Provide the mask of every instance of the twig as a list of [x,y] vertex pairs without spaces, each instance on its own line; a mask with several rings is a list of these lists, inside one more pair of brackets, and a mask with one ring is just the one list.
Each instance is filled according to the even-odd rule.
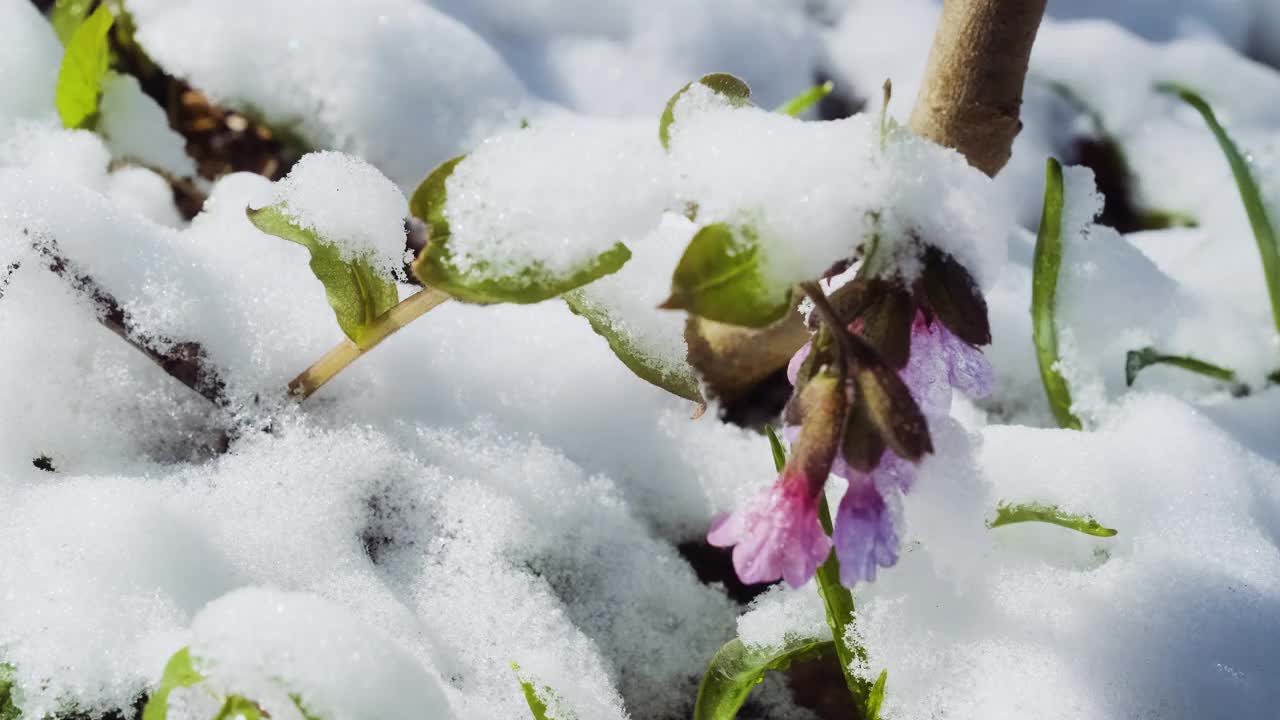
[[91,302],[102,325],[150,359],[168,374],[219,408],[227,408],[229,401],[225,393],[226,388],[217,371],[208,360],[202,345],[192,341],[162,343],[146,335],[138,329],[132,319],[110,292],[89,275],[79,271],[71,261],[61,253],[56,240],[47,236],[32,241],[32,246],[38,254],[46,260],[48,269],[66,282],[78,294]]

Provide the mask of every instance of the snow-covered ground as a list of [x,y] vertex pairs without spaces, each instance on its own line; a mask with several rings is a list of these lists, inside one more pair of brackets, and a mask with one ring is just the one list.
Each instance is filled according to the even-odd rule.
[[[736,631],[749,645],[825,627],[813,588],[773,588],[744,613],[719,584],[702,583],[676,546],[704,538],[711,518],[775,479],[767,442],[637,378],[563,301],[483,306],[449,302],[395,334],[302,404],[285,399],[286,383],[343,338],[301,247],[258,231],[244,211],[282,199],[314,222],[376,247],[381,265],[396,266],[397,206],[438,163],[474,149],[449,182],[459,199],[452,230],[462,251],[558,267],[625,241],[635,252],[625,270],[585,290],[588,300],[613,307],[663,368],[681,365],[683,315],[655,309],[695,228],[674,199],[704,197],[699,223],[748,200],[777,232],[771,252],[822,251],[873,205],[890,221],[934,231],[976,272],[990,303],[997,391],[978,403],[959,397],[932,425],[935,448],[901,507],[902,561],[854,591],[869,677],[888,670],[884,718],[1273,718],[1280,694],[1280,390],[1266,386],[1280,356],[1256,245],[1227,164],[1200,116],[1153,86],[1173,80],[1202,91],[1242,147],[1280,217],[1280,70],[1280,11],[1275,0],[1052,0],[1036,46],[1013,160],[993,183],[934,149],[908,145],[883,168],[870,167],[882,80],[894,81],[889,115],[905,120],[921,80],[939,4],[929,0],[127,0],[141,45],[158,65],[222,104],[365,163],[304,161],[353,193],[309,194],[301,175],[279,183],[242,173],[213,182],[202,214],[184,222],[163,176],[192,172],[162,112],[126,77],[108,83],[97,133],[62,129],[53,102],[62,46],[29,0],[0,0],[0,470],[0,664],[11,665],[23,718],[126,710],[155,686],[168,657],[188,645],[212,687],[253,697],[279,718],[302,718],[290,693],[327,718],[529,718],[513,662],[581,720],[687,718],[706,662]],[[1092,112],[1128,157],[1137,207],[1193,215],[1198,227],[1123,234],[1091,223],[1099,204],[1089,172],[1070,171],[1059,314],[1064,369],[1086,432],[1055,429],[1042,387],[1031,332],[1031,260],[1048,155],[1070,162]],[[657,138],[659,116],[673,91],[714,70],[742,76],[760,108],[771,108],[823,78],[871,114],[811,128],[762,112],[725,121],[713,111],[683,124],[665,155]],[[219,411],[106,329],[67,275],[87,275],[115,297],[137,331],[162,346],[197,341],[225,384]],[[1126,388],[1125,352],[1148,345],[1230,366],[1254,392],[1237,399],[1219,383],[1168,367],[1150,367]],[[1037,523],[988,529],[998,503],[1034,501],[1092,515],[1119,534],[1100,539]],[[742,717],[807,718],[780,677],[770,675]],[[171,717],[208,718],[218,709],[197,689],[175,692]],[[779,263],[802,276],[824,258],[797,254]],[[212,451],[228,424],[239,429],[227,453]],[[50,242],[71,272],[48,271]]]

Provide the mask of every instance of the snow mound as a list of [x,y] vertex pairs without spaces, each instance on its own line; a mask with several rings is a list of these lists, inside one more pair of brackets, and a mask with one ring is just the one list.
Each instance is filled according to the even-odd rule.
[[308,154],[299,161],[285,178],[275,185],[269,204],[283,203],[285,215],[299,227],[313,231],[324,241],[336,245],[343,258],[348,260],[365,259],[388,275],[399,273],[405,259],[404,220],[407,213],[407,201],[398,188],[373,166],[354,156],[327,151]]
[[652,124],[566,117],[545,119],[527,128],[487,138],[457,166],[447,181],[448,200],[445,215],[449,223],[451,262],[463,273],[475,270],[498,277],[514,275],[535,264],[554,275],[571,274],[620,242],[628,245],[645,237],[656,226],[669,202],[669,186],[664,157]]
[[371,0],[354,5],[340,0],[290,0],[265,4],[250,0],[129,0],[127,6],[138,25],[137,38],[152,59],[220,102],[263,117],[273,129],[293,132],[314,149],[335,149],[358,155],[381,169],[403,189],[410,190],[433,166],[467,148],[482,132],[511,119],[524,99],[523,87],[494,51],[464,26],[417,0]]

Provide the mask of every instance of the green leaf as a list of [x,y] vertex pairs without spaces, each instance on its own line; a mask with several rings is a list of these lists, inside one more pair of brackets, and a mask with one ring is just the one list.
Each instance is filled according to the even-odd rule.
[[765,425],[765,431],[770,443],[775,470],[780,473],[783,469],[787,461],[786,452],[780,439],[771,425]]
[[1057,507],[1035,503],[1013,505],[1002,503],[997,508],[997,517],[986,525],[990,528],[1024,522],[1041,522],[1053,524],[1089,535],[1100,537],[1111,537],[1117,534],[1116,530],[1102,526],[1092,516],[1066,513]]
[[640,341],[626,331],[625,326],[605,307],[588,299],[582,289],[567,292],[562,296],[571,311],[587,320],[595,333],[604,338],[615,355],[638,377],[675,395],[697,402],[703,401],[697,378],[692,368],[683,360],[678,368],[655,360],[653,355],[645,351]]
[[1231,384],[1234,392],[1247,394],[1248,387],[1237,382],[1237,376],[1234,371],[1193,357],[1163,354],[1150,346],[1137,350],[1129,351],[1126,356],[1125,372],[1127,385],[1132,386],[1141,370],[1156,364],[1166,364]]
[[[548,707],[544,697],[549,698],[554,703],[558,703],[558,695],[548,687],[542,686],[541,691],[530,681],[524,678],[517,663],[512,662],[511,666],[517,677],[534,720],[550,720],[551,716],[548,713]],[[574,716],[559,709],[556,717],[562,720],[573,720]]]
[[1034,252],[1033,271],[1032,306],[1033,337],[1042,380],[1052,412],[1061,427],[1079,430],[1083,425],[1071,412],[1072,401],[1068,384],[1057,368],[1060,361],[1055,320],[1056,290],[1062,254],[1062,231],[1064,192],[1062,166],[1051,157],[1047,163],[1046,187],[1043,212]]
[[313,273],[324,286],[328,301],[342,330],[357,346],[364,347],[363,341],[377,318],[397,304],[398,292],[395,282],[379,273],[364,259],[347,260],[335,244],[327,242],[313,231],[299,227],[290,220],[282,204],[247,210],[248,219],[261,231],[304,246],[311,254],[310,266]]
[[195,670],[192,664],[189,648],[185,647],[175,653],[168,661],[163,672],[159,686],[149,698],[143,712],[142,720],[166,720],[168,708],[168,698],[173,689],[192,687],[203,681],[204,677]]
[[21,720],[22,712],[13,696],[14,670],[13,666],[6,663],[0,663],[0,720]]
[[55,100],[56,107],[65,128],[81,128],[90,126],[97,115],[102,89],[102,82],[109,68],[109,50],[108,35],[115,19],[104,2],[85,21],[75,28],[67,42],[57,81]]
[[231,720],[238,717],[242,717],[246,720],[262,720],[266,715],[256,703],[238,695],[230,695],[225,700],[218,713],[214,716],[213,720]]
[[514,275],[493,276],[485,262],[474,262],[466,272],[459,271],[453,261],[449,245],[450,231],[445,212],[447,200],[447,180],[464,155],[445,162],[426,177],[410,198],[410,213],[426,223],[428,230],[428,245],[413,264],[413,272],[423,284],[444,291],[461,301],[479,304],[508,303],[536,303],[555,297],[619,270],[631,258],[631,252],[624,244],[618,243],[568,275],[552,273],[539,263],[535,263]]
[[760,242],[756,231],[748,225],[732,226],[721,223],[705,226],[692,239],[673,273],[671,297],[661,306],[667,309],[681,309],[713,321],[756,328],[765,327],[783,318],[793,307],[791,288],[776,289],[766,281],[760,260]]
[[1251,172],[1248,161],[1218,121],[1210,105],[1199,95],[1189,88],[1173,83],[1165,83],[1158,86],[1159,91],[1176,95],[1197,110],[1203,118],[1220,146],[1229,164],[1252,229],[1259,252],[1269,296],[1275,327],[1280,333],[1280,240],[1275,227],[1269,215],[1257,182]]
[[887,670],[882,670],[870,692],[868,699],[866,711],[866,717],[870,720],[879,720],[881,707],[883,702],[887,679]]
[[815,86],[797,96],[792,98],[776,108],[775,112],[788,115],[792,117],[797,117],[819,102],[834,90],[834,82],[827,81]]
[[[735,76],[725,73],[714,73],[703,76],[697,82],[709,88],[726,99],[732,106],[745,106],[750,104],[750,88],[745,82]],[[674,120],[673,110],[680,98],[694,83],[688,83],[673,95],[668,101],[660,118],[659,133],[659,139],[664,148],[669,148],[670,138],[670,127]]]
[[835,650],[833,641],[808,638],[789,639],[782,647],[747,647],[736,637],[724,645],[711,660],[701,682],[693,715],[694,720],[731,720],[767,671],[786,670],[793,662],[809,660],[827,655]]
[[93,0],[57,0],[50,12],[50,22],[60,42],[66,46],[74,32],[84,21],[93,5]]

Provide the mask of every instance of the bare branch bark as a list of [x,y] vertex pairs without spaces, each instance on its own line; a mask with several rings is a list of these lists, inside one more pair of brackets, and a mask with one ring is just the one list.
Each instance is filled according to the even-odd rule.
[[931,51],[926,73],[909,122],[913,131],[941,145],[956,149],[974,166],[992,177],[1008,162],[1014,139],[1021,129],[1020,112],[1024,84],[1032,47],[1046,7],[1046,0],[946,0]]

